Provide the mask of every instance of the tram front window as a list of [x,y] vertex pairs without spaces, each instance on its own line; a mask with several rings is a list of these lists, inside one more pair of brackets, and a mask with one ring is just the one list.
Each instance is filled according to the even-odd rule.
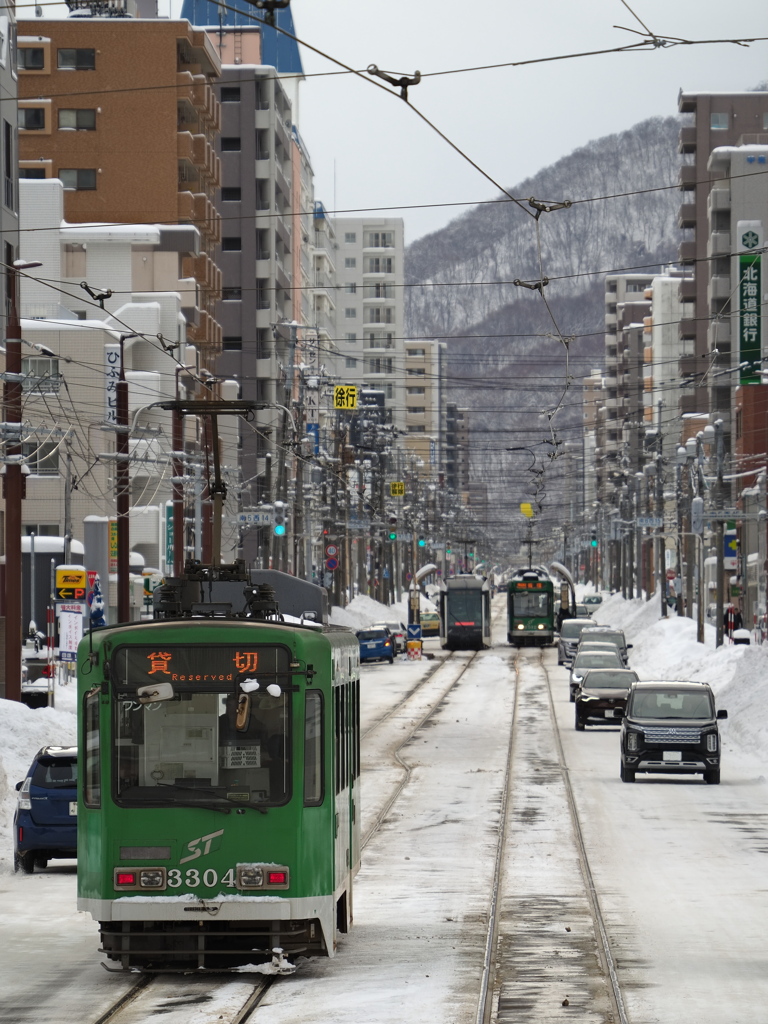
[[543,617],[548,615],[548,609],[549,595],[545,592],[522,592],[514,594],[513,603],[514,615],[518,617]]
[[481,603],[482,599],[480,590],[466,590],[452,589],[449,593],[447,606],[448,608],[449,622],[470,625],[480,624],[481,618]]
[[137,691],[145,681],[139,677],[128,690],[119,685],[115,703],[114,791],[117,803],[127,806],[192,805],[228,809],[237,804],[264,808],[284,803],[290,798],[290,696],[276,680],[281,673],[258,670],[258,678],[243,678],[242,674],[222,683],[227,689],[195,689],[193,679],[172,680],[173,698],[144,704],[137,697]]

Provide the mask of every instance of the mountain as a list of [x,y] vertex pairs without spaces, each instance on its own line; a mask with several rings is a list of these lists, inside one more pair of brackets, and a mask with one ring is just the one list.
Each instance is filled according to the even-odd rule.
[[[565,439],[578,443],[581,437],[581,378],[602,365],[604,348],[604,274],[632,270],[644,272],[675,260],[681,235],[676,222],[680,196],[677,186],[680,157],[677,152],[679,119],[655,117],[626,130],[591,142],[508,190],[520,203],[504,198],[471,209],[439,231],[417,240],[406,251],[406,325],[408,338],[439,338],[448,341],[449,401],[470,409],[472,482],[489,486],[489,508],[517,509],[518,502],[530,499],[532,487],[547,490],[542,517],[553,527],[566,519],[559,459]],[[527,199],[569,206],[534,216]],[[527,472],[528,453],[509,455],[507,448],[533,445],[537,464]],[[488,524],[492,534],[509,525],[509,517],[491,513]],[[543,277],[550,280],[538,292],[513,281],[536,285]],[[503,532],[511,539],[519,532],[515,524]]]

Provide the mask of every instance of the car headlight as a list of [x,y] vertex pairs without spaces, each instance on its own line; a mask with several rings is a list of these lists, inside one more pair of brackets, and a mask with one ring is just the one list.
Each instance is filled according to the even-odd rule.
[[627,751],[635,752],[639,750],[640,742],[640,734],[635,731],[629,731],[627,738]]
[[707,734],[706,743],[707,752],[712,753],[716,753],[718,748],[718,734],[715,732],[711,732]]
[[583,681],[584,677],[583,675],[573,674],[572,677],[572,682],[580,684]]

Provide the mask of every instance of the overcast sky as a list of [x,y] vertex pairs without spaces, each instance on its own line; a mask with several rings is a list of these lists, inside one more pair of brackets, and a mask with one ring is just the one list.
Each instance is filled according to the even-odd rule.
[[[678,91],[744,91],[768,79],[768,41],[745,47],[729,44],[672,47],[642,52],[583,57],[534,65],[426,77],[409,91],[409,100],[495,181],[509,188],[590,140],[626,129],[649,116],[676,114]],[[620,0],[538,0],[536,4],[502,0],[386,0],[291,0],[297,37],[358,70],[372,64],[401,76],[419,70],[424,74],[625,46],[641,38],[613,26],[643,29]],[[424,208],[384,214],[405,217],[407,242],[441,227],[465,208],[426,208],[427,204],[466,202],[470,204],[497,194],[494,185],[459,155],[395,95],[389,96],[354,75],[311,76],[335,70],[333,63],[303,49],[305,72],[298,122],[312,159],[317,197],[331,210],[418,205]],[[768,37],[768,4],[763,0],[632,0],[630,6],[654,34],[692,39]]]

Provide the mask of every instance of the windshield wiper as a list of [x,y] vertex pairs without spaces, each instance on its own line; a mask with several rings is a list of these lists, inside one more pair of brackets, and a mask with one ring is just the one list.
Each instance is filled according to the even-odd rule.
[[211,794],[216,798],[216,802],[206,802],[191,800],[190,804],[216,810],[220,810],[229,813],[233,807],[249,807],[258,811],[263,814],[267,814],[267,809],[251,801],[231,801],[224,797],[218,796],[214,787],[194,787],[165,783],[158,783],[158,787],[169,788],[182,792],[189,796],[197,794]]

